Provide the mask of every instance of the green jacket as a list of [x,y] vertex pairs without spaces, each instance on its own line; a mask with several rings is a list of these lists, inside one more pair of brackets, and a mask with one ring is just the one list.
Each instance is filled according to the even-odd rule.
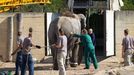
[[88,49],[93,50],[94,48],[94,46],[92,42],[91,37],[87,34],[79,34],[81,35],[77,34],[72,35],[75,37],[77,37],[81,38],[81,42],[80,45],[83,45],[85,49]]

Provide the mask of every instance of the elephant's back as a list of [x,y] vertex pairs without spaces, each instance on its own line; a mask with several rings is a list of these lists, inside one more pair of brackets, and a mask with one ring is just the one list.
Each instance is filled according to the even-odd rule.
[[80,34],[81,30],[81,26],[80,22],[78,18],[67,17],[65,16],[61,16],[61,17],[54,19],[50,24],[49,30],[48,33],[49,42],[53,42],[52,43],[56,42],[56,40],[58,36],[58,31],[61,27],[64,31],[66,36],[69,37],[71,32],[78,34]]
[[81,25],[79,19],[70,17],[63,17],[65,16],[61,17],[60,16],[58,24],[58,28],[62,28],[67,36],[71,35],[70,34],[70,32],[77,33],[75,34],[80,34],[81,30]]

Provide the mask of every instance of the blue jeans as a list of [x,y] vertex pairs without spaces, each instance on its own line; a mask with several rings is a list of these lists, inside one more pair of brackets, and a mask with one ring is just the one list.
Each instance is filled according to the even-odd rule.
[[32,57],[32,55],[30,54],[22,54],[23,59],[22,64],[21,75],[25,75],[26,71],[26,64],[28,67],[29,71],[29,75],[34,75],[34,63]]
[[21,51],[17,52],[17,53],[15,65],[16,65],[15,75],[19,75],[19,68],[21,71],[22,59],[22,51]]

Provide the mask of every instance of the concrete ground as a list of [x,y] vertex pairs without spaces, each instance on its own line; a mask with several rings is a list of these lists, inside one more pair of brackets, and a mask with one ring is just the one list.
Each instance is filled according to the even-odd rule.
[[[108,73],[110,73],[109,70],[122,67],[124,65],[120,64],[120,60],[117,58],[113,56],[114,57],[104,58],[100,57],[103,59],[101,59],[98,57],[100,59],[99,62],[99,69],[95,70],[94,69],[92,64],[91,63],[90,69],[86,70],[82,68],[84,68],[84,63],[83,63],[79,66],[74,68],[70,67],[68,68],[66,72],[67,72],[67,75],[113,75]],[[58,75],[58,71],[54,70],[52,70],[52,57],[48,56],[50,57],[46,57],[45,61],[42,63],[37,63],[33,66],[35,66],[35,75]],[[12,71],[12,75],[14,74],[15,66],[13,62],[8,62],[6,63],[0,62],[0,71],[7,71],[11,70]],[[128,75],[126,74],[125,73],[127,72],[125,71],[120,70],[121,73],[119,74],[122,75]],[[134,75],[134,71],[132,70],[131,69],[129,73],[131,73],[131,74],[127,74],[129,75]],[[28,75],[28,71],[27,70],[27,75]],[[121,74],[122,72],[123,74]]]

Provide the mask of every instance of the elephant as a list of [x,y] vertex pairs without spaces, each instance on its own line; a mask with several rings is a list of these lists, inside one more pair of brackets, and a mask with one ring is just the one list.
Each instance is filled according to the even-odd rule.
[[[85,27],[86,27],[86,23],[85,19],[86,20],[84,15],[82,14],[76,14],[64,13],[66,14],[61,14],[63,15],[53,20],[50,24],[48,32],[49,45],[51,46],[53,44],[57,42],[58,35],[58,31],[60,28],[64,30],[66,36],[67,36],[68,41],[67,45],[68,43],[67,50],[66,65],[67,68],[69,65],[69,63],[72,67],[76,67],[77,65],[78,59],[78,55],[79,45],[77,44],[73,44],[78,41],[80,40],[76,37],[72,37],[70,33],[72,32],[78,34],[82,33],[81,32],[81,29]],[[53,68],[54,70],[58,70],[57,57],[57,50],[55,48],[51,47],[51,50],[53,58]]]

